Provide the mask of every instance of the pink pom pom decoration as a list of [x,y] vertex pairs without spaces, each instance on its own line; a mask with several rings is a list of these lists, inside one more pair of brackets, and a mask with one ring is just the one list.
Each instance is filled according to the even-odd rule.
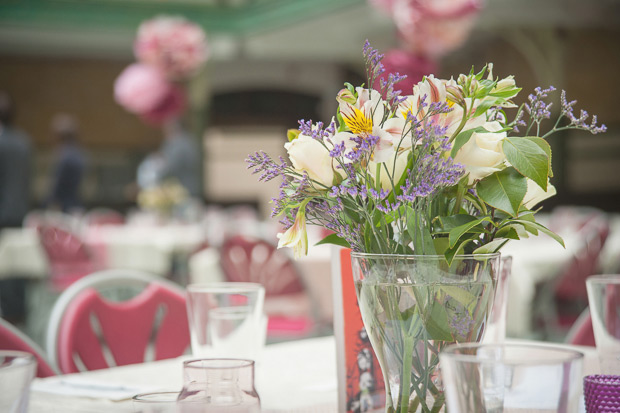
[[394,49],[386,53],[382,62],[385,68],[385,72],[375,82],[374,88],[380,89],[380,79],[382,78],[386,81],[387,74],[397,72],[401,75],[405,75],[408,77],[395,85],[395,89],[399,89],[402,91],[401,96],[408,95],[412,93],[413,86],[420,82],[424,76],[436,72],[437,68],[436,64],[431,60],[423,56],[415,55],[402,50]]
[[192,75],[205,63],[208,57],[208,51],[206,35],[200,26],[179,17],[160,16],[144,22],[140,25],[134,45],[134,53],[139,61],[152,65],[160,69],[169,79],[181,79]]
[[179,88],[168,82],[160,70],[151,66],[137,63],[129,66],[119,75],[114,84],[114,92],[115,100],[127,110],[155,123],[164,121],[179,114],[183,109],[185,100],[183,94]]

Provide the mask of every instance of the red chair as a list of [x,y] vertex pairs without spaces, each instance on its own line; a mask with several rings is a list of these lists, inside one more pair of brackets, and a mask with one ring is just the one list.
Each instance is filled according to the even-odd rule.
[[[67,373],[98,369],[176,357],[184,354],[189,347],[190,340],[184,289],[155,275],[135,271],[121,270],[107,270],[90,275],[73,284],[59,298],[53,308],[48,328],[47,341],[48,354],[62,372]],[[142,289],[139,293],[126,300],[114,300],[103,297],[114,293],[119,294]]]
[[47,377],[59,374],[50,365],[43,354],[42,349],[28,337],[4,319],[0,318],[0,350],[14,350],[27,352],[33,354],[37,361],[37,377]]
[[72,232],[59,226],[48,224],[42,224],[37,226],[40,242],[47,257],[50,268],[50,279],[52,287],[55,291],[63,291],[74,282],[88,274],[92,273],[100,268],[92,253],[80,238]]
[[595,347],[596,346],[592,322],[589,308],[588,308],[582,312],[582,313],[569,331],[566,338],[566,343],[573,345],[591,346]]
[[268,328],[268,336],[273,338],[277,337],[281,338],[307,336],[314,331],[314,309],[298,270],[291,259],[283,251],[279,251],[276,246],[264,240],[240,235],[227,238],[220,247],[220,264],[226,279],[232,282],[252,282],[262,284],[265,289],[265,311],[269,317]]

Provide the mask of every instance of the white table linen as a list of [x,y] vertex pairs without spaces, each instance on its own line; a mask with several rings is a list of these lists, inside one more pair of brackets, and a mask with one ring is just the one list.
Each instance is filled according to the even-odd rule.
[[[265,348],[262,358],[256,369],[256,386],[261,399],[263,413],[289,412],[287,413],[337,412],[338,399],[335,340],[332,336],[269,345]],[[65,413],[132,412],[132,403],[128,399],[113,401],[120,389],[139,387],[148,390],[179,390],[182,385],[182,361],[186,357],[42,379],[35,379],[30,398],[30,413]],[[564,346],[581,352],[585,354],[583,376],[600,372],[595,349],[591,347]],[[48,393],[62,381],[77,386],[74,395]],[[511,340],[507,342],[546,345],[558,345],[520,340]],[[91,392],[91,397],[84,396],[86,386],[99,387]],[[109,395],[105,396],[108,385]]]

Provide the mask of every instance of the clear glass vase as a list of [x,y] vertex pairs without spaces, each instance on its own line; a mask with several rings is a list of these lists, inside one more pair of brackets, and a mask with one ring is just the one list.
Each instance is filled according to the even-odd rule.
[[386,412],[444,412],[445,398],[439,370],[439,353],[447,344],[466,342],[478,342],[482,339],[493,303],[500,265],[500,254],[457,255],[449,265],[444,256],[426,255],[401,255],[352,253],[351,258],[359,305],[365,327],[382,370],[386,391]]
[[257,413],[261,410],[259,397],[254,386],[254,361],[241,359],[198,359],[184,362],[183,369],[184,383],[183,388],[177,399],[177,411],[183,413]]

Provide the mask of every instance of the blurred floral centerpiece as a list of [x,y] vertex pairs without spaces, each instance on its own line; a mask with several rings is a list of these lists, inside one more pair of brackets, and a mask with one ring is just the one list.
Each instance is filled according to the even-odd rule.
[[175,207],[182,205],[189,199],[189,195],[186,189],[177,181],[173,179],[168,179],[158,185],[142,189],[138,194],[137,199],[137,203],[139,207],[147,211],[152,211],[164,218],[169,218],[172,214]]
[[127,67],[117,78],[114,87],[115,99],[128,111],[138,115],[147,122],[158,124],[178,116],[186,108],[186,98],[182,85],[198,73],[207,61],[209,55],[206,35],[200,26],[181,17],[165,16],[159,16],[141,23],[134,44],[134,53],[138,62]]
[[[495,78],[492,65],[448,80],[428,76],[404,94],[395,86],[403,77],[397,73],[383,74],[382,55],[366,42],[364,49],[368,85],[380,85],[376,90],[348,84],[335,96],[340,106],[329,124],[300,120],[298,129],[288,131],[287,160],[275,160],[263,151],[250,155],[247,162],[262,181],[282,177],[280,196],[274,199],[273,215],[281,216],[287,231],[279,235],[279,246],[294,247],[297,256],[308,253],[306,224],[318,224],[335,232],[320,242],[351,247],[358,299],[364,323],[382,368],[387,390],[386,411],[440,411],[444,404],[443,391],[437,369],[439,350],[448,343],[481,340],[493,300],[500,249],[507,242],[543,232],[563,243],[560,238],[535,220],[536,204],[556,193],[552,185],[551,150],[546,140],[553,132],[571,128],[597,133],[605,131],[605,125],[597,126],[595,117],[587,124],[587,112],[575,117],[572,106],[562,91],[559,118],[548,129],[543,122],[552,116],[547,98],[554,88],[537,88],[519,108],[511,101],[520,91],[512,77]],[[511,121],[505,111],[517,109]]]

